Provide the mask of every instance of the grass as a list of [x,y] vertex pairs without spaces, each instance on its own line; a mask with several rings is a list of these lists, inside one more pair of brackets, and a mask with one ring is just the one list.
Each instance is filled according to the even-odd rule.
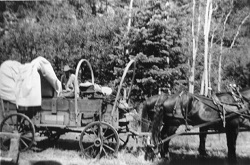
[[[119,151],[117,158],[107,159],[86,159],[80,155],[80,149],[78,143],[79,138],[79,134],[68,133],[70,134],[63,135],[57,142],[51,143],[46,139],[42,139],[37,145],[38,150],[34,151],[34,149],[26,152],[20,153],[19,165],[156,165],[177,165],[181,164],[190,165],[194,165],[198,164],[207,165],[213,164],[214,165],[226,165],[227,151],[226,138],[225,134],[220,134],[208,135],[206,143],[206,147],[208,155],[207,157],[203,157],[199,156],[198,150],[199,142],[199,137],[195,135],[181,136],[175,138],[170,141],[170,154],[171,160],[165,160],[157,159],[153,161],[148,161],[144,160],[144,152],[140,149],[142,146],[139,139],[139,144],[134,139],[130,139],[127,149]],[[250,160],[250,132],[241,132],[238,137],[237,142],[236,151],[238,160],[240,165],[249,164]]]

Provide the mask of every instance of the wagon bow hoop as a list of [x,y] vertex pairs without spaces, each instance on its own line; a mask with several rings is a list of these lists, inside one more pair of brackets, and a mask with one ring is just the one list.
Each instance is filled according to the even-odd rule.
[[133,73],[132,81],[130,86],[128,94],[126,98],[126,100],[127,102],[130,95],[132,89],[133,83],[135,76],[136,60],[134,59],[132,59],[127,65],[124,71],[121,79],[120,84],[118,88],[118,90],[115,100],[111,114],[112,118],[114,113],[115,112],[119,96],[122,86],[123,83],[127,73],[131,65],[134,64]]
[[[75,83],[74,81],[75,85],[75,88],[79,88],[78,83],[78,76],[79,70],[81,66],[82,63],[85,62],[86,62],[91,72],[91,82],[93,86],[94,84],[94,75],[92,67],[89,61],[85,59],[81,59],[78,63],[76,70],[75,79]],[[73,91],[75,92],[75,109],[76,119],[76,124],[77,122],[78,110],[77,106],[78,108],[77,104],[78,94],[79,94],[77,90]]]

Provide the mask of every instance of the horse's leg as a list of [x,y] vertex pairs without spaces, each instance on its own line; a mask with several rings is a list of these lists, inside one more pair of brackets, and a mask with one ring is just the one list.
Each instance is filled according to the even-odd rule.
[[239,130],[239,119],[237,118],[233,119],[232,120],[227,122],[226,129],[227,144],[228,148],[228,162],[231,164],[235,164],[237,163],[236,154],[236,142]]
[[[162,130],[161,131],[161,139],[163,140],[169,136],[173,135],[176,131],[178,127],[179,126],[163,126]],[[162,144],[160,151],[160,154],[162,158],[170,160],[168,159],[170,159],[169,152],[169,144],[170,140]]]
[[200,132],[199,136],[200,140],[199,149],[198,148],[200,155],[205,156],[207,155],[205,146],[207,134],[202,132],[207,132],[207,128],[202,127],[201,129],[200,127]]

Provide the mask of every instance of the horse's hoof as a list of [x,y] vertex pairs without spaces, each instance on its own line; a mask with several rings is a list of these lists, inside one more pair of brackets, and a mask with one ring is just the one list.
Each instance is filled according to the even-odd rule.
[[228,165],[237,165],[238,163],[237,159],[228,159],[227,163],[228,161]]
[[145,158],[145,160],[154,161],[154,160],[156,157],[156,155],[151,147],[147,146],[145,152],[144,160]]
[[164,163],[165,161],[168,162],[170,161],[170,157],[169,153],[161,153],[161,157],[163,161],[164,159]]
[[205,157],[209,156],[208,155],[207,152],[202,152],[201,151],[200,156]]
[[199,148],[199,152],[200,156],[205,157],[209,155],[207,153],[206,150],[200,150]]
[[167,156],[165,156],[161,158],[162,162],[167,163],[165,164],[169,164],[171,161],[171,159],[169,155]]

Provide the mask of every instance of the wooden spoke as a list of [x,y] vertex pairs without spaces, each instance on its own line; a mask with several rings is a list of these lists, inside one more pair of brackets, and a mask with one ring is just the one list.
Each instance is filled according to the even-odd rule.
[[111,151],[114,152],[116,151],[111,147],[105,144],[103,145]]
[[[20,151],[25,151],[29,149],[34,143],[35,129],[33,124],[29,118],[25,115],[24,114],[16,113],[17,114],[12,114],[8,116],[1,122],[0,126],[0,130],[1,132],[18,133],[20,134],[20,144],[21,144],[19,148]],[[4,150],[8,150],[10,144],[8,143],[6,144],[2,139],[4,138],[1,138],[0,144],[2,149]],[[30,136],[29,137],[26,135],[30,134]]]
[[[79,144],[82,152],[86,157],[96,158],[100,158],[104,156],[106,157],[115,154],[117,154],[119,145],[119,140],[117,131],[110,125],[108,123],[96,121],[98,122],[89,123],[82,132],[80,138],[80,140]],[[86,132],[90,129],[93,131],[92,136]],[[115,139],[115,142],[108,142],[111,137]],[[89,146],[87,144],[89,143],[93,143]],[[91,128],[96,128],[94,127],[98,128],[96,130]]]

